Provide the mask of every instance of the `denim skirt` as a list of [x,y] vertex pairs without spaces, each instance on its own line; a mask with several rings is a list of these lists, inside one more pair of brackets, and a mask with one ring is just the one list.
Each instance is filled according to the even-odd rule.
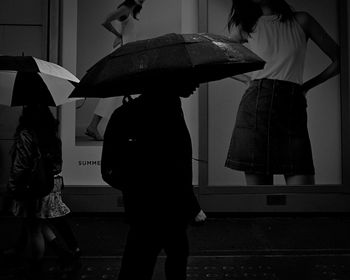
[[240,103],[225,165],[226,167],[237,170],[243,171],[250,174],[263,174],[268,175],[273,174],[296,175],[311,175],[315,174],[313,162],[311,146],[307,126],[307,104],[306,99],[300,88],[300,85],[286,81],[266,79],[253,80],[244,94]]

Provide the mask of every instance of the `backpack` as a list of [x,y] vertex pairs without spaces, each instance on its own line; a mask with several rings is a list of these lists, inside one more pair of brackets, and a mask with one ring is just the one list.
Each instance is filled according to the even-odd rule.
[[125,186],[130,183],[133,176],[134,176],[133,171],[135,167],[134,163],[138,153],[139,147],[138,148],[139,135],[137,127],[138,127],[138,119],[141,114],[142,107],[141,100],[139,97],[133,99],[129,96],[124,96],[122,105],[115,109],[107,125],[104,136],[101,161],[101,172],[103,180],[108,184],[114,188],[121,190],[125,189]]
[[163,184],[164,180],[168,180],[170,175],[173,183],[180,184],[188,184],[192,185],[192,148],[190,135],[186,125],[182,110],[180,97],[176,96],[163,96],[147,94],[143,94],[135,98],[127,97],[123,98],[123,104],[114,111],[108,123],[105,131],[102,151],[101,166],[101,172],[103,180],[112,187],[121,190],[126,190],[126,186],[130,186],[129,191],[135,190],[146,183],[152,182],[153,186]]

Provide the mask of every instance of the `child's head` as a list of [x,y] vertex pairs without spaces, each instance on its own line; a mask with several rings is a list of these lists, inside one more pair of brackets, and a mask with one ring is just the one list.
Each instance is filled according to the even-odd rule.
[[47,131],[52,130],[56,130],[57,128],[58,122],[57,122],[48,106],[43,104],[31,104],[23,107],[22,114],[19,121],[19,125],[23,126],[25,128],[30,128],[36,130],[45,130]]
[[19,136],[22,130],[29,130],[35,132],[40,147],[55,152],[60,148],[61,143],[58,134],[58,129],[59,123],[52,113],[50,109],[47,105],[41,104],[31,104],[23,107],[22,114],[19,119],[19,123],[16,130],[15,134],[15,138]]

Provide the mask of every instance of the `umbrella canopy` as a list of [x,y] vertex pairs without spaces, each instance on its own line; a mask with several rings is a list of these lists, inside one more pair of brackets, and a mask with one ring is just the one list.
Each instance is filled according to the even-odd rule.
[[0,104],[11,106],[18,106],[41,103],[50,106],[57,106],[69,101],[68,98],[75,86],[80,81],[74,75],[64,68],[56,64],[49,62],[30,56],[0,56]]
[[147,87],[153,86],[160,82],[175,83],[179,84],[183,81],[190,81],[194,84],[218,80],[231,76],[260,69],[264,67],[265,62],[241,44],[232,42],[228,37],[206,33],[200,34],[178,34],[172,33],[151,39],[132,42],[124,45],[102,59],[89,69],[70,97],[109,97],[141,93]]

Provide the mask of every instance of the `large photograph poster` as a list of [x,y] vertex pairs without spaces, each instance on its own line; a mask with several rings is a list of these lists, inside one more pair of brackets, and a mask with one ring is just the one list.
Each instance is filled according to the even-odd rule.
[[[113,51],[114,36],[101,25],[107,15],[123,1],[109,0],[98,1],[92,0],[63,0],[63,27],[62,64],[73,72],[80,79],[91,66],[99,60]],[[61,119],[62,129],[61,134],[63,145],[63,158],[64,162],[63,169],[66,185],[83,186],[94,186],[105,185],[100,173],[101,155],[103,142],[86,135],[86,130],[93,117],[99,99],[87,99],[64,105],[61,111]],[[185,0],[181,1],[163,0],[146,1],[140,14],[135,36],[139,40],[155,37],[168,33],[192,33],[198,31],[198,21],[196,1]],[[192,139],[193,157],[198,159],[198,98],[195,93],[191,98],[183,99],[183,108]],[[98,131],[102,137],[108,121],[114,109],[121,105],[121,96],[111,100],[109,109],[99,124]],[[194,175],[193,184],[197,185],[197,162],[193,161]]]
[[[308,128],[312,147],[314,164],[316,171],[315,177],[317,185],[334,184],[342,184],[342,176],[341,109],[340,74],[310,90],[307,95]],[[209,83],[208,96],[209,139],[208,174],[210,186],[245,186],[244,172],[229,169],[224,166],[240,101],[246,88],[244,84],[231,79],[226,79]],[[297,11],[305,11],[311,14],[323,27],[338,44],[340,41],[339,34],[339,13],[337,1],[331,0],[292,0],[287,1]],[[227,28],[227,16],[232,4],[232,0],[222,0],[212,1],[208,0],[208,32],[229,35]],[[330,60],[311,39],[309,41],[306,54],[304,77],[305,81],[323,71],[329,65]],[[276,184],[286,184],[282,175],[275,175]]]

